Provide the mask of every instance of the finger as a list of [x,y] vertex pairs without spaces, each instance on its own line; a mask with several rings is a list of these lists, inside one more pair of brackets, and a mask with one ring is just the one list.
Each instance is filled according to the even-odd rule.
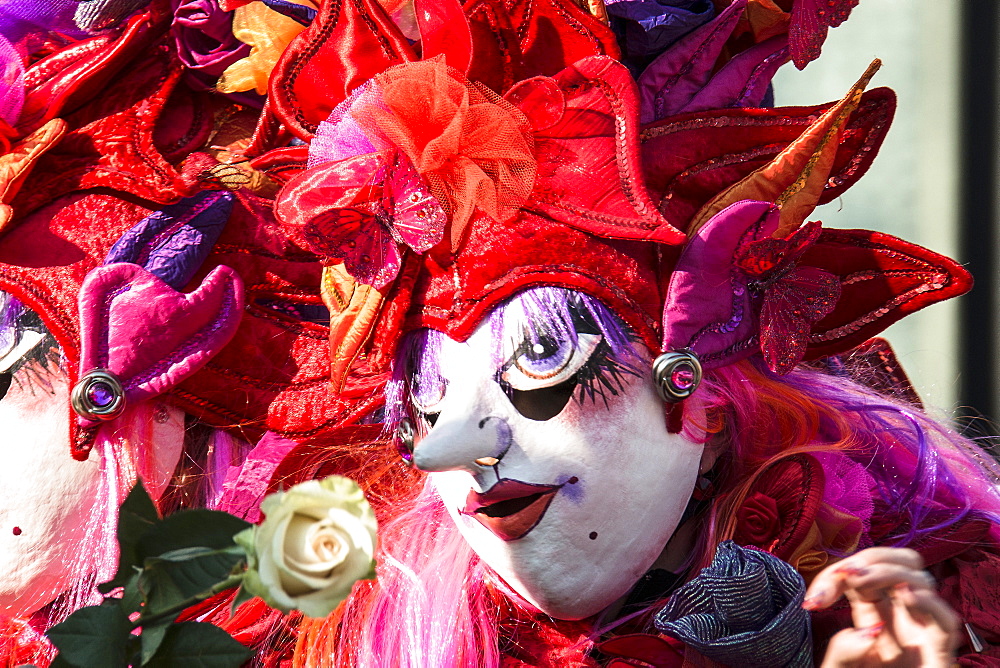
[[925,564],[921,555],[914,550],[907,548],[881,547],[876,547],[863,550],[849,557],[834,565],[835,568],[865,567],[878,563],[892,563],[918,570],[923,569]]
[[932,577],[922,570],[923,560],[919,553],[905,548],[870,548],[823,570],[813,581],[807,590],[803,607],[812,610],[826,607],[834,602],[849,588],[869,590],[861,600],[875,601],[882,598],[882,594],[876,593],[877,588],[889,588],[901,582],[907,582],[915,588],[933,589],[935,585]]
[[951,607],[939,596],[935,592],[924,589],[913,590],[904,584],[896,588],[893,593],[893,598],[899,605],[903,606],[914,622],[929,629],[935,627],[949,640],[948,650],[955,649],[960,639],[960,620]]
[[884,627],[880,624],[872,627],[845,629],[835,634],[830,641],[821,668],[844,668],[860,664],[873,655],[876,640]]
[[905,584],[914,590],[929,591],[933,589],[936,584],[933,579],[926,571],[913,569],[909,567],[893,563],[878,563],[867,567],[856,569],[842,569],[841,572],[845,589],[855,590],[860,600],[874,602],[884,599],[892,588]]
[[851,606],[851,615],[854,628],[868,628],[885,623],[891,623],[893,618],[894,604],[888,593],[883,591],[879,597],[870,593],[863,598],[855,589],[847,588],[844,593]]

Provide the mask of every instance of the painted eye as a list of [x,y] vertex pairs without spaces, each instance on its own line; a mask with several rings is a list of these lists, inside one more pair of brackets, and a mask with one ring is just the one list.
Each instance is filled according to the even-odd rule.
[[26,330],[20,334],[19,338],[6,348],[5,352],[0,358],[0,372],[5,373],[9,373],[16,369],[31,352],[45,340],[47,334],[31,330]]
[[436,413],[440,411],[439,406],[443,399],[447,388],[447,382],[438,372],[431,370],[420,370],[412,376],[410,387],[410,396],[412,404],[420,413]]
[[534,340],[528,339],[522,342],[501,373],[502,380],[516,390],[527,391],[555,386],[567,381],[583,366],[602,340],[601,335],[579,333],[575,345],[569,339],[561,340],[548,336],[543,336]]

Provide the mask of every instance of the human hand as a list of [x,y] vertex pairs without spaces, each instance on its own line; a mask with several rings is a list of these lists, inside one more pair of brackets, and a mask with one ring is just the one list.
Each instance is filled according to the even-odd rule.
[[923,558],[911,549],[878,547],[864,550],[823,570],[813,581],[807,590],[803,607],[810,611],[827,608],[844,595],[850,601],[854,627],[840,631],[831,639],[821,668],[837,668],[878,666],[943,668],[953,665],[960,621],[947,603],[937,595],[933,578],[923,568]]

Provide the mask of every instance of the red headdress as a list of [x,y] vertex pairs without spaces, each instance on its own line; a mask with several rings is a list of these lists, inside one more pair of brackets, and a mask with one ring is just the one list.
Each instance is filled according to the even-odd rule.
[[[264,155],[255,164],[287,182],[277,200],[276,213],[293,241],[325,258],[324,297],[332,313],[331,348],[334,385],[348,395],[358,393],[354,383],[386,373],[400,335],[416,327],[432,327],[462,341],[495,305],[530,285],[573,288],[603,300],[631,326],[652,351],[693,350],[711,368],[761,351],[772,368],[785,373],[797,362],[848,350],[917,308],[964,292],[972,284],[966,272],[951,260],[887,235],[867,231],[821,230],[818,223],[802,224],[817,204],[835,198],[863,174],[881,143],[894,110],[894,96],[885,88],[862,94],[872,70],[837,104],[806,108],[757,109],[773,70],[790,56],[785,36],[771,34],[725,62],[723,49],[732,49],[747,3],[739,0],[648,66],[637,84],[613,55],[595,18],[586,17],[589,51],[582,49],[568,17],[555,22],[574,60],[556,61],[541,43],[522,38],[519,62],[531,77],[493,91],[496,79],[476,79],[477,71],[506,72],[502,67],[477,68],[478,58],[490,58],[502,32],[481,33],[477,11],[456,12],[447,2],[432,11],[421,61],[409,49],[383,50],[381,59],[339,49],[333,33],[355,30],[384,46],[401,42],[391,21],[362,19],[382,11],[375,5],[338,6],[337,16],[321,13],[280,62],[270,98],[278,116],[300,137],[312,139],[307,170],[299,171]],[[443,24],[472,37],[436,51],[433,28]],[[533,12],[577,12],[566,2],[529,4]],[[510,12],[490,4],[493,13],[518,26],[517,4]],[[320,71],[333,90],[318,100]],[[330,72],[345,73],[343,80],[329,81]]]

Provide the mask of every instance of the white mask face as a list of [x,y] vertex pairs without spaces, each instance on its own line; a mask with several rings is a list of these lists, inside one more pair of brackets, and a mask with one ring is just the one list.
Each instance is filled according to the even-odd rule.
[[75,552],[83,538],[94,505],[99,495],[101,472],[97,455],[82,463],[70,457],[68,436],[69,390],[66,376],[57,369],[45,370],[36,362],[34,368],[23,368],[12,381],[0,404],[0,423],[4,436],[0,474],[0,570],[0,611],[16,615],[26,615],[42,606],[66,588],[72,579],[72,565],[79,557]]
[[[88,533],[103,528],[103,508],[97,508],[98,501],[106,497],[101,454],[96,448],[85,462],[72,459],[69,446],[70,392],[67,376],[53,363],[44,365],[36,358],[53,344],[45,335],[27,329],[16,342],[0,352],[0,394],[0,457],[0,574],[0,614],[26,616],[40,608],[97,568],[93,540],[87,541]],[[162,491],[177,461],[183,443],[184,415],[174,408],[166,409],[165,419],[144,427],[150,441],[141,452],[154,455],[152,462],[137,462],[141,470],[150,472],[147,488],[155,495]],[[35,361],[24,360],[34,352]],[[159,442],[164,446],[149,448]]]
[[[465,344],[437,335],[427,354],[436,354],[440,380],[435,382],[436,373],[420,374],[421,386],[412,388],[415,407],[434,424],[416,446],[412,463],[427,472],[465,539],[483,560],[522,596],[548,615],[562,619],[579,619],[595,614],[626,593],[652,565],[679,524],[696,481],[703,445],[666,430],[664,405],[653,388],[646,351],[642,362],[630,360],[637,373],[622,369],[597,326],[578,321],[575,345],[566,335],[525,336],[527,317],[516,298],[504,308],[501,343],[495,340],[496,327],[485,321]],[[537,327],[535,332],[553,332],[559,328]]]

